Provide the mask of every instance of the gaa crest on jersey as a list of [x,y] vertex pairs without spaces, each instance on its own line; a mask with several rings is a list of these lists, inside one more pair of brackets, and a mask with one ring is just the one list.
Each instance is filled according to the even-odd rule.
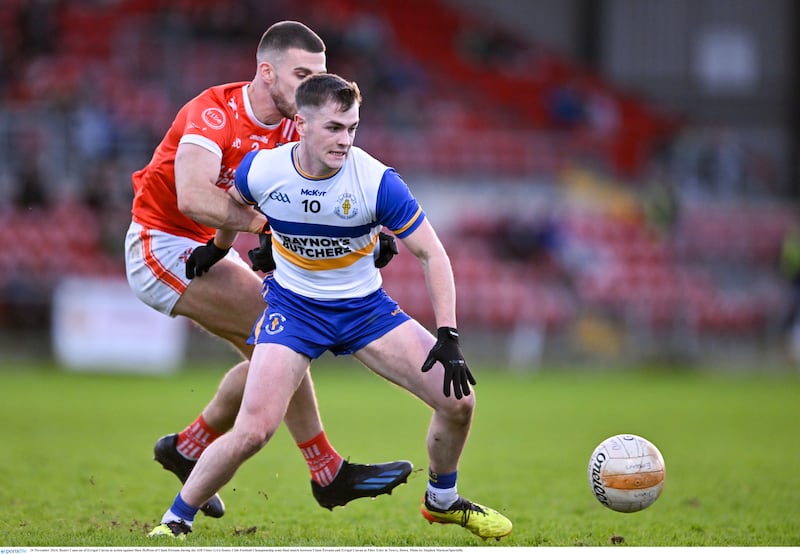
[[202,116],[204,123],[213,129],[218,130],[223,128],[226,123],[226,118],[224,112],[218,108],[212,107],[203,111]]
[[359,212],[357,199],[352,194],[348,193],[343,193],[337,198],[336,205],[334,212],[337,216],[343,219],[350,219],[356,216]]
[[278,312],[274,312],[269,314],[266,322],[264,326],[265,332],[269,335],[276,335],[284,330],[284,324],[286,320],[285,316]]

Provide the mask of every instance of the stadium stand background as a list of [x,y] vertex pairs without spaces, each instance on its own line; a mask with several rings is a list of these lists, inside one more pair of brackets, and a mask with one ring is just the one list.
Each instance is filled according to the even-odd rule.
[[[792,293],[777,271],[781,239],[798,221],[796,159],[798,122],[795,96],[798,10],[790,0],[673,1],[603,0],[350,0],[217,2],[209,0],[1,0],[0,5],[0,317],[0,348],[44,352],[54,288],[65,275],[124,277],[122,246],[131,200],[130,173],[144,165],[181,104],[211,84],[253,78],[256,39],[271,22],[286,18],[307,21],[329,44],[329,69],[359,82],[367,99],[357,143],[400,170],[423,202],[451,253],[458,283],[460,320],[473,342],[474,353],[493,352],[510,365],[530,368],[545,360],[619,363],[624,360],[784,360],[785,324]],[[387,289],[413,314],[432,322],[420,270],[405,252],[384,271]],[[252,237],[243,237],[239,248],[252,246]]]

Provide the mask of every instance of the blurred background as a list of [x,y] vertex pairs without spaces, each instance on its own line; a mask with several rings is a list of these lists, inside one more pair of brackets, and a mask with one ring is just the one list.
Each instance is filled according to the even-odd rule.
[[[253,79],[255,49],[262,32],[277,19],[297,19],[313,27],[328,44],[328,70],[357,81],[366,96],[356,143],[399,170],[423,204],[451,255],[457,279],[460,325],[470,357],[529,372],[547,364],[617,367],[640,363],[733,368],[793,368],[800,358],[800,333],[794,319],[800,292],[798,149],[800,113],[797,106],[800,5],[790,0],[275,0],[0,0],[0,360],[53,357],[68,366],[170,369],[193,359],[232,356],[227,347],[179,320],[171,320],[139,304],[125,284],[123,238],[130,220],[131,173],[145,165],[181,105],[210,85]],[[418,262],[404,250],[384,271],[386,289],[410,312],[432,328],[432,315]],[[252,247],[252,237],[244,237],[240,249]]]

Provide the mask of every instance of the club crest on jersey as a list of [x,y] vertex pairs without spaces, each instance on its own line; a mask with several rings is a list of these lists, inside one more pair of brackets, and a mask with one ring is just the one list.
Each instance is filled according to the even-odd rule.
[[211,128],[216,130],[221,129],[226,125],[226,118],[224,112],[217,108],[212,107],[205,110],[202,114],[202,118],[205,124]]
[[269,314],[265,325],[264,326],[265,332],[270,335],[276,335],[284,330],[284,325],[283,325],[286,320],[285,316],[278,312],[274,312]]
[[344,193],[337,198],[337,204],[334,213],[342,219],[350,219],[356,216],[359,212],[357,199],[350,193]]

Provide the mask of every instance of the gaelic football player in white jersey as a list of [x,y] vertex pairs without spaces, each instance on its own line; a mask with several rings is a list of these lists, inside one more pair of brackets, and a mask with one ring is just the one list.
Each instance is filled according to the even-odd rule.
[[[456,482],[459,460],[469,433],[475,404],[470,385],[476,385],[461,351],[457,332],[455,286],[449,257],[420,206],[398,174],[353,144],[359,120],[361,96],[356,84],[324,72],[304,79],[296,92],[298,142],[246,155],[236,172],[234,197],[243,203],[255,204],[269,218],[276,270],[264,280],[263,292],[267,305],[250,338],[255,346],[239,415],[231,431],[209,445],[157,529],[178,536],[189,532],[197,510],[231,479],[242,463],[261,449],[278,429],[292,396],[316,358],[328,350],[337,355],[352,355],[380,376],[409,390],[434,410],[427,436],[429,479],[420,512],[430,523],[459,524],[482,538],[508,536],[513,524],[497,511],[459,496]],[[382,290],[380,272],[373,263],[373,252],[382,226],[392,231],[421,262],[436,319],[437,338],[407,314]],[[216,242],[231,245],[236,233],[217,231]]]

